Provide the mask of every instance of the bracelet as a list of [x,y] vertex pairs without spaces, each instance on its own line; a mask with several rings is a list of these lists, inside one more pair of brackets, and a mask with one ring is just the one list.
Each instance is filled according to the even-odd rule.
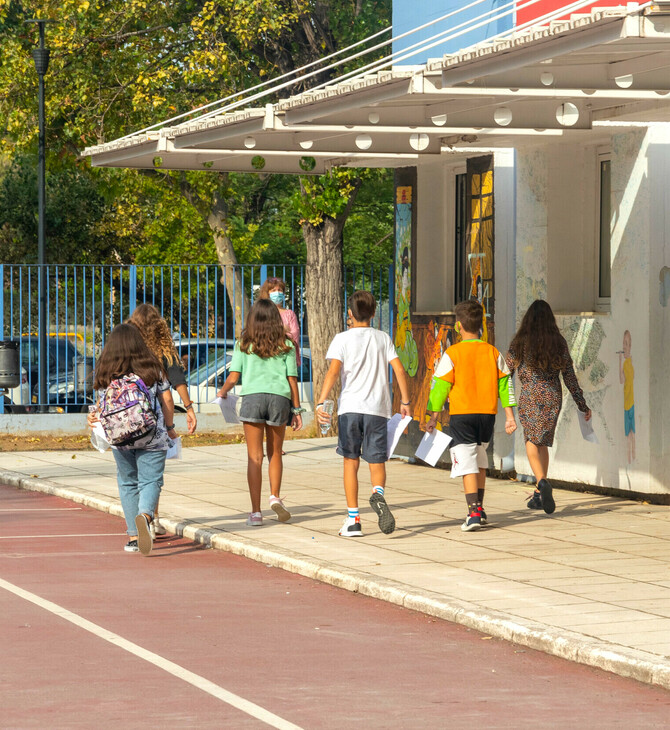
[[297,407],[292,407],[291,410],[293,415],[299,415],[303,413],[306,409],[299,406]]
[[323,402],[321,402],[316,404],[316,408],[318,408],[322,406],[323,406]]
[[193,403],[194,402],[192,402],[185,406],[186,411],[194,408]]
[[172,425],[167,425],[166,423],[166,429],[169,431],[174,429],[174,424]]
[[406,402],[406,403],[401,401],[401,405],[408,406],[410,405],[411,401],[410,402]]

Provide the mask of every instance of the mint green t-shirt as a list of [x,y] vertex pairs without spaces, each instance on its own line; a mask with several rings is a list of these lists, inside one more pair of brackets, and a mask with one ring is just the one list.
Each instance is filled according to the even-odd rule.
[[291,398],[288,376],[297,376],[297,367],[295,350],[291,342],[287,340],[287,344],[291,345],[289,352],[269,358],[262,358],[252,353],[243,353],[239,347],[239,343],[236,343],[229,369],[232,372],[240,372],[242,382],[241,396],[259,393],[268,393]]

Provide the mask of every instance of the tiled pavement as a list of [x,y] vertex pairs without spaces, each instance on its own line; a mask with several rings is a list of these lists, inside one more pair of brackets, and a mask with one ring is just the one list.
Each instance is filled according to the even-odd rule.
[[[557,511],[551,516],[526,509],[525,502],[533,488],[516,482],[491,479],[487,482],[486,508],[491,526],[474,533],[461,532],[465,504],[459,480],[450,480],[446,472],[394,461],[388,464],[387,499],[397,517],[397,530],[389,536],[380,533],[366,499],[369,491],[366,465],[361,466],[363,540],[348,540],[336,536],[346,509],[341,481],[342,464],[331,439],[287,441],[282,494],[293,517],[289,523],[279,524],[270,510],[264,509],[265,523],[260,529],[245,526],[249,502],[246,480],[246,450],[244,444],[183,449],[183,461],[168,461],[160,511],[176,530],[261,561],[447,618],[505,638],[670,688],[670,508],[587,494],[556,490]],[[92,451],[0,453],[0,481],[17,483],[23,476],[22,487],[53,490],[53,483],[68,488],[62,495],[119,513],[113,455]]]

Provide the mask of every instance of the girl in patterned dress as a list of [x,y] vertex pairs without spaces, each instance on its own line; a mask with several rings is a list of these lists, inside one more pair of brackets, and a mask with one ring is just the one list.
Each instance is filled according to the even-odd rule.
[[571,356],[565,339],[560,333],[551,307],[545,300],[536,300],[531,305],[523,318],[520,326],[510,345],[506,358],[507,364],[512,374],[517,371],[520,383],[520,392],[518,400],[518,415],[523,428],[527,456],[536,480],[537,488],[527,504],[530,509],[543,509],[549,515],[556,509],[551,486],[547,479],[549,460],[549,449],[553,444],[556,426],[562,403],[562,389],[559,376],[560,373],[579,410],[585,414],[586,421],[591,419],[591,412],[586,403],[575,373]]

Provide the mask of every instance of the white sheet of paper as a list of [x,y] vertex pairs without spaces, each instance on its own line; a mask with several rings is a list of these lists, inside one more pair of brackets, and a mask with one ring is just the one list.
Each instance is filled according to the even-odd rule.
[[97,445],[94,444],[94,448],[100,452],[103,453],[110,448],[110,445],[106,438],[106,436],[101,423],[99,421],[94,424],[92,430],[97,438]]
[[396,413],[391,417],[387,423],[387,458],[390,458],[396,448],[402,434],[412,420],[412,416],[405,416],[404,419],[400,413]]
[[578,411],[579,423],[582,435],[585,440],[595,444],[600,444],[593,428],[593,417],[590,421],[586,421],[584,412]]
[[442,454],[447,448],[451,442],[452,438],[436,428],[433,432],[425,434],[416,451],[415,456],[425,462],[434,467]]
[[182,442],[181,437],[176,437],[178,438],[173,439],[173,447],[167,450],[166,459],[174,459],[181,460],[182,456]]
[[236,409],[237,402],[240,397],[229,393],[226,398],[217,397],[212,401],[210,403],[219,405],[223,416],[227,423],[236,424],[240,423],[240,421]]

